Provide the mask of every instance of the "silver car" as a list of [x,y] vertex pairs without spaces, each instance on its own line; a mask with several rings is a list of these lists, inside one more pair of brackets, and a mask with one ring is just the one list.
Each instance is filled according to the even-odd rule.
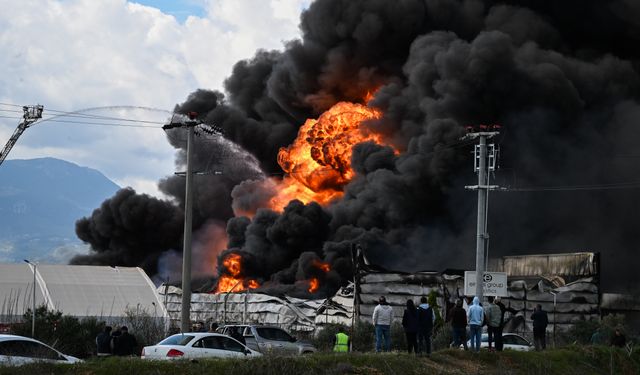
[[318,350],[311,344],[303,341],[299,341],[284,330],[278,327],[262,325],[226,325],[219,328],[218,331],[231,337],[244,339],[247,347],[258,351],[264,354],[291,355],[308,354],[316,352]]

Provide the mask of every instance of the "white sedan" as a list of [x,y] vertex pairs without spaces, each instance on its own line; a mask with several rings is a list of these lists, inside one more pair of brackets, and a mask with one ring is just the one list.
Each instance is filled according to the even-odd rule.
[[212,357],[225,358],[232,358],[236,357],[249,358],[261,356],[262,354],[245,346],[236,340],[228,336],[216,333],[211,333],[189,332],[191,333],[177,334],[173,335],[163,340],[156,345],[144,347],[141,354],[141,358],[146,359],[158,360],[181,359],[192,359]]
[[[507,350],[526,351],[530,351],[534,349],[531,343],[523,337],[517,334],[513,333],[503,333],[502,337],[503,339],[503,349]],[[488,334],[483,332],[481,339],[481,348],[488,348]],[[467,343],[470,349],[471,345],[470,339]],[[493,348],[495,348],[495,338],[492,344]]]
[[21,336],[5,334],[0,334],[0,365],[17,366],[30,363],[39,362],[65,363],[70,364],[82,361],[75,357],[63,354],[47,345],[37,340],[30,338]]

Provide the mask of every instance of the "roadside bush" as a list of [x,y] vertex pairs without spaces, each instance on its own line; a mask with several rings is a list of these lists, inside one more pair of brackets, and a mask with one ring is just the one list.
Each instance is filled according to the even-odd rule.
[[[95,318],[88,318],[81,320],[71,316],[63,316],[61,311],[51,311],[44,305],[36,308],[35,331],[35,339],[39,340],[49,345],[66,354],[81,358],[85,358],[91,355],[95,350],[95,344],[94,340],[98,333],[104,329],[104,322],[100,322]],[[12,333],[23,336],[31,337],[32,323],[32,314],[30,308],[23,316],[24,323],[15,325]]]
[[123,324],[127,326],[129,333],[135,336],[138,343],[138,349],[141,350],[143,346],[154,345],[167,336],[167,330],[162,320],[154,317],[147,309],[138,306],[135,308],[126,308]]
[[632,336],[631,332],[626,332],[627,330],[625,324],[625,316],[621,314],[612,314],[604,317],[600,320],[577,321],[566,333],[559,335],[559,339],[561,343],[570,344],[582,344],[584,345],[591,344],[591,339],[594,333],[597,331],[599,332],[600,340],[599,344],[604,345],[608,345],[611,337],[616,328],[620,328],[626,335],[628,340]]
[[351,340],[352,335],[350,332],[350,328],[340,324],[328,324],[323,327],[311,341],[316,348],[321,351],[332,351],[335,341],[335,336],[342,327],[349,336]]
[[401,323],[394,322],[391,327],[391,350],[403,351],[407,351],[407,342],[405,332],[403,327]]
[[434,351],[449,348],[449,345],[452,343],[453,339],[450,327],[445,325],[440,327],[437,331],[434,332],[432,339],[432,350]]
[[375,342],[374,335],[375,337],[374,327],[372,324],[364,322],[357,322],[355,328],[352,332],[352,350],[359,352],[365,352],[375,350]]

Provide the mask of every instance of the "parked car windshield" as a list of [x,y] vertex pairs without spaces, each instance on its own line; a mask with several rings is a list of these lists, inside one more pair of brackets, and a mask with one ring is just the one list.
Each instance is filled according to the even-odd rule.
[[160,345],[171,345],[184,346],[191,341],[194,337],[195,336],[189,335],[176,334],[165,339],[159,343],[157,344]]

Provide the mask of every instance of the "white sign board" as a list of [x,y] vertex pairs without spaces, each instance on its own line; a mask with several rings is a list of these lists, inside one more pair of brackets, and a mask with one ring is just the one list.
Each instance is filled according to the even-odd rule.
[[[507,289],[507,274],[504,272],[485,272],[483,278],[483,296],[495,296],[506,297],[508,296]],[[474,296],[476,293],[476,271],[465,271],[465,285],[464,294],[467,296]]]

